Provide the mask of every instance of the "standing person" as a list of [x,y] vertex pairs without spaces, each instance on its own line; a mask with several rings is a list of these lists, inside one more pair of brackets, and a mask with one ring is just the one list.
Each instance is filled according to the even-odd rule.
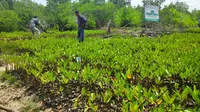
[[78,31],[78,36],[79,42],[83,42],[84,40],[84,29],[87,22],[87,19],[80,14],[79,11],[75,11],[75,13],[77,17]]
[[199,17],[198,23],[198,27],[200,27],[200,19]]
[[38,25],[43,26],[39,24],[39,21],[37,16],[34,16],[32,20],[30,22],[30,28],[32,32],[33,37],[35,33],[35,31],[38,35],[39,37],[40,35],[40,30],[35,26]]

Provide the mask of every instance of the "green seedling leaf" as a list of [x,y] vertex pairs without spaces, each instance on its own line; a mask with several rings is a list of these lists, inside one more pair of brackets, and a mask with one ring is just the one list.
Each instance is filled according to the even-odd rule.
[[170,102],[170,97],[168,91],[164,93],[163,96],[164,101],[168,103]]
[[62,86],[60,86],[59,90],[61,93],[64,89]]
[[81,94],[82,96],[86,95],[86,89],[83,87],[81,90]]
[[187,97],[190,92],[188,88],[185,88],[181,94],[181,97],[182,101],[186,99],[187,99]]
[[97,84],[101,87],[99,88],[103,88],[103,86],[102,82],[100,82]]
[[129,112],[129,104],[125,101],[123,99],[123,103],[121,108],[122,112]]
[[112,92],[110,90],[106,90],[106,91],[103,96],[104,102],[107,103],[109,102],[112,97]]
[[173,104],[175,99],[177,99],[175,98],[177,97],[175,93],[171,98],[169,102],[171,104]]
[[96,111],[98,110],[98,106],[94,106],[92,107],[91,107],[93,111],[97,112]]
[[[193,87],[193,92],[191,88],[190,87],[190,92],[192,96],[192,97],[198,105],[200,103],[199,100],[200,102],[199,94],[199,90],[197,90],[195,84]],[[188,88],[189,88],[189,87],[188,86]]]
[[139,107],[138,102],[136,101],[132,103],[131,101],[129,104],[129,106],[130,112],[138,112],[139,110],[138,111]]
[[168,104],[172,104],[176,98],[177,97],[176,94],[174,94],[172,95],[174,96],[170,97],[168,91],[164,93],[163,96],[164,101],[168,103]]
[[90,108],[87,104],[86,107],[84,110],[84,112],[88,112],[88,111]]
[[91,101],[93,102],[96,98],[96,97],[95,93],[91,93],[90,98]]

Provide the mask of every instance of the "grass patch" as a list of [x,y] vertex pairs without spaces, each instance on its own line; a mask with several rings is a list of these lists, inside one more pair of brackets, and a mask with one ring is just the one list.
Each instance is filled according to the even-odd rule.
[[4,72],[0,72],[0,80],[4,81],[8,81],[9,84],[12,84],[16,82],[17,81],[16,77],[15,77],[10,74],[8,74]]

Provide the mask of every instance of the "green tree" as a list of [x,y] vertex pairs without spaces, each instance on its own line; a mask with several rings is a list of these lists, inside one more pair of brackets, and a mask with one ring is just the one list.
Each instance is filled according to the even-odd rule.
[[130,0],[108,0],[108,1],[113,3],[114,4],[118,7],[122,7],[126,5],[127,2],[130,3]]
[[47,0],[47,4],[51,4],[52,5],[51,3],[59,4],[68,3],[72,1],[70,0]]
[[174,5],[172,2],[169,6],[174,8],[178,11],[182,13],[186,13],[189,14],[190,13],[188,9],[189,9],[189,7],[186,3],[177,1]]
[[93,1],[95,5],[104,5],[106,1],[104,0],[95,0]]
[[9,9],[13,9],[13,7],[14,1],[12,0],[6,0],[9,6]]
[[172,19],[174,15],[173,15],[172,11],[174,8],[167,6],[165,6],[160,12],[160,19],[161,23],[162,23],[166,26],[174,25],[174,23],[173,19]]
[[153,5],[162,6],[160,5],[166,1],[164,0],[143,0],[143,2],[142,0],[143,4],[148,4]]
[[106,26],[109,21],[113,19],[113,15],[116,10],[116,8],[114,4],[110,2],[108,2],[103,5],[96,5],[93,3],[89,3],[81,5],[78,9],[82,14],[88,18],[88,24],[87,24],[90,29],[103,27]]
[[187,14],[180,12],[175,9],[172,9],[171,11],[173,15],[172,20],[174,24],[175,22],[175,26],[178,27],[182,27],[180,28],[185,27],[190,27],[195,26],[198,24],[194,21],[193,20],[189,14]]
[[105,4],[106,0],[79,0],[79,2],[77,3],[83,4],[88,3],[92,3],[96,5],[101,5]]
[[0,15],[0,31],[3,32],[10,32],[18,29],[18,24],[20,21],[20,19],[19,19],[17,14],[13,11],[9,10],[1,10],[0,13],[1,17]]
[[191,16],[191,17],[194,19],[192,20],[197,22],[200,18],[200,10],[198,10],[194,9],[193,11],[192,9]]
[[72,30],[76,28],[76,19],[75,17],[73,8],[72,3],[63,3],[65,4],[60,4],[57,9],[58,11],[58,18],[57,23],[59,26],[59,30],[62,31],[68,30]]
[[96,7],[95,4],[91,3],[88,3],[81,5],[79,9],[78,7],[78,9],[82,15],[86,17],[88,19],[87,26],[88,29],[92,29],[96,28],[96,24],[94,14],[93,16],[93,12],[94,12]]
[[185,13],[180,11],[177,9],[173,7],[171,6],[173,5],[168,5],[170,6],[165,6],[161,11],[161,22],[165,25],[169,26],[182,27],[189,27],[194,26],[198,23],[195,23],[198,21],[194,21],[193,17],[191,17],[191,15],[185,12]]
[[[114,13],[116,9],[115,5],[113,3],[109,2],[105,3],[104,5],[100,5],[96,6],[92,12],[93,15],[96,23],[97,27],[98,28],[106,26],[110,19],[111,21],[113,18]],[[108,10],[105,10],[106,9]]]
[[132,25],[137,26],[141,23],[141,18],[140,14],[141,16],[140,12],[135,9],[131,7],[124,7],[122,8],[117,11],[116,12],[114,17],[114,21],[117,27],[118,26],[122,27],[125,26],[134,26]]
[[137,10],[139,12],[140,12],[141,23],[144,19],[144,7],[139,5],[134,9]]
[[48,23],[54,26],[56,26],[58,23],[58,18],[59,20],[58,15],[58,8],[59,4],[56,3],[55,0],[47,0],[47,4],[45,8],[43,13],[44,13],[45,18],[47,22]]
[[188,10],[189,6],[183,2],[178,2],[178,1],[175,3],[170,3],[170,5],[166,6],[162,9],[160,13],[161,17],[161,22],[168,26],[172,26],[179,27],[189,27],[197,25],[197,21],[193,15],[192,17],[192,15]]
[[189,10],[188,12],[189,7],[186,3],[182,2],[178,2],[178,0],[176,3],[172,3],[172,1],[168,6],[164,6],[163,10],[167,11],[168,10],[169,11],[171,9],[176,9],[176,11],[183,13],[190,14]]
[[44,9],[44,6],[40,5],[36,3],[32,2],[32,0],[21,0],[19,1],[15,1],[13,11],[17,13],[18,16],[21,20],[19,24],[20,25],[19,28],[21,30],[25,30],[27,25],[29,22],[33,17],[33,16],[37,15],[40,19],[41,18],[43,9]]
[[0,3],[0,10],[8,10],[9,9],[9,5],[7,1],[5,0],[1,0]]
[[91,0],[79,0],[79,3],[82,4],[91,3]]
[[192,9],[191,15],[197,19],[199,19],[200,17],[200,10],[194,9],[193,11]]

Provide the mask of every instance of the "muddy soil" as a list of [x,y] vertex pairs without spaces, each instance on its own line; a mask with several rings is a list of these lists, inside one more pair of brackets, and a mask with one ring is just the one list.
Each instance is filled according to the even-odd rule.
[[[14,112],[40,112],[41,107],[41,103],[40,102],[33,93],[31,96],[26,94],[26,89],[25,87],[21,87],[15,84],[9,84],[8,81],[4,80],[0,80],[0,107],[6,107],[6,108],[10,109]],[[0,77],[1,77],[5,70],[5,68],[4,66],[0,66]],[[0,112],[6,112],[1,108],[0,108]]]

